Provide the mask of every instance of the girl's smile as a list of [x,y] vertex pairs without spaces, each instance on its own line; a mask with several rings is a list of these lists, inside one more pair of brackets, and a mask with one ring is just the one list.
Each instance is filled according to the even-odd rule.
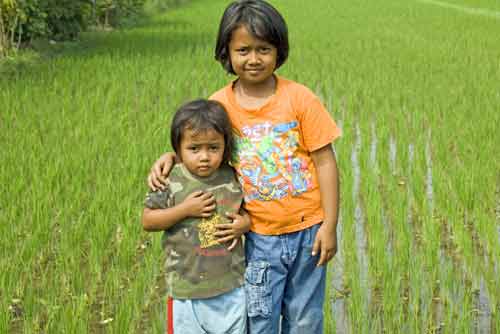
[[233,31],[229,47],[230,59],[233,70],[239,78],[239,80],[243,86],[254,86],[267,85],[269,80],[273,80],[273,73],[276,67],[277,57],[277,51],[276,47],[266,41],[257,38],[249,32],[246,26],[242,25]]

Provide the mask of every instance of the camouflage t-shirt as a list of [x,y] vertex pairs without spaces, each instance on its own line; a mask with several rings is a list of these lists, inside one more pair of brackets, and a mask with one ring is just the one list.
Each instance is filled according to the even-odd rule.
[[235,213],[239,211],[243,197],[241,189],[232,169],[228,166],[224,166],[207,178],[199,178],[189,172],[183,164],[176,164],[172,169],[169,175],[167,189],[148,193],[145,200],[145,206],[151,209],[161,209],[171,207],[181,203],[187,196],[195,191],[200,190],[213,193],[216,200],[216,212],[210,218],[195,218],[191,217],[180,221],[164,232],[162,239],[162,244],[166,254],[166,259],[165,263],[168,294],[176,299],[192,299],[213,297],[229,291],[243,285],[244,264],[245,260],[242,242],[238,243],[237,247],[231,251],[227,251],[228,244],[218,244],[213,234],[215,230],[214,225],[221,223],[231,223],[224,213]]

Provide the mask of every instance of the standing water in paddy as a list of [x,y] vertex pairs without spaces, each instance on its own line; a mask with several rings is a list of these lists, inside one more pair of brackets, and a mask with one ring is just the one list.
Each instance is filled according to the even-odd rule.
[[[342,244],[344,239],[343,230],[343,219],[342,210],[340,208],[337,229],[338,244],[337,246],[338,250],[331,265],[331,270],[332,274],[331,279],[331,292],[333,296],[331,297],[332,315],[335,319],[336,334],[348,334],[350,333],[348,316],[346,311],[347,307],[346,299],[348,295],[344,283],[345,257]],[[337,124],[340,129],[343,129],[343,123],[342,119],[338,119]],[[338,151],[333,148],[337,159],[339,159]]]
[[359,262],[360,283],[363,290],[367,291],[364,306],[366,307],[365,311],[367,311],[371,301],[371,293],[368,278],[368,268],[367,245],[367,238],[365,232],[365,217],[359,196],[361,177],[361,171],[359,161],[359,155],[361,148],[361,132],[358,124],[356,124],[356,136],[355,143],[352,150],[351,156],[351,160],[353,171],[354,180],[353,181],[353,201],[356,202],[354,215],[355,219],[356,251]]
[[413,170],[414,154],[414,144],[412,143],[411,142],[408,146],[408,160],[407,173],[409,177],[411,175]]
[[396,174],[396,166],[397,150],[396,143],[394,137],[391,135],[389,139],[389,162],[390,170],[393,175]]
[[[413,218],[412,206],[413,204],[413,194],[412,192],[413,180],[412,176],[414,159],[414,144],[410,143],[408,146],[408,155],[407,178],[407,203],[406,214],[406,223],[410,226],[410,230],[412,230]],[[410,242],[414,242],[412,238]]]
[[475,332],[479,334],[491,334],[491,315],[492,317],[490,306],[490,301],[488,297],[488,293],[484,277],[481,276],[478,294],[476,302],[477,311],[477,315]]
[[338,251],[331,265],[332,270],[331,281],[331,292],[333,296],[331,297],[332,315],[335,319],[336,331],[337,334],[346,334],[350,333],[348,326],[348,317],[346,311],[346,305],[345,298],[347,297],[344,282],[344,260],[345,260],[342,243],[343,241],[343,224],[342,213],[340,210],[339,215],[339,219],[337,228],[338,240]]
[[429,131],[428,137],[426,143],[425,151],[426,165],[426,193],[428,204],[429,210],[429,214],[432,216],[434,209],[434,197],[433,184],[432,165],[432,161],[431,138],[431,132]]

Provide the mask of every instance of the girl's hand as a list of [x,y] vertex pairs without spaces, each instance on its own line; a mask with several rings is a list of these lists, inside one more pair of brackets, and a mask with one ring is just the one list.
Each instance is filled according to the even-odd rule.
[[155,191],[160,189],[164,191],[167,181],[166,179],[175,162],[176,155],[172,151],[164,154],[158,158],[153,165],[147,178],[148,184],[151,190]]
[[332,259],[337,252],[337,234],[335,225],[328,223],[324,222],[319,228],[315,238],[312,251],[312,255],[314,256],[320,252],[320,257],[317,266],[325,265]]
[[210,217],[213,213],[216,207],[216,204],[214,195],[210,193],[205,193],[200,190],[192,193],[186,197],[184,201],[180,204],[186,211],[186,215],[192,217]]
[[233,220],[232,223],[226,224],[219,224],[215,227],[219,230],[213,234],[217,237],[219,237],[218,242],[221,243],[227,242],[232,240],[232,242],[228,249],[230,251],[235,248],[235,247],[243,234],[249,231],[251,222],[248,214],[227,213],[226,216]]

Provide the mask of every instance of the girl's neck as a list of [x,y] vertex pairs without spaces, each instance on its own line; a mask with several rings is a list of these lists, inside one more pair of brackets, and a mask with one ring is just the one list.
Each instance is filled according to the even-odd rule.
[[246,109],[256,109],[266,104],[269,99],[273,96],[276,91],[277,87],[277,78],[273,75],[262,83],[254,84],[244,84],[241,80],[237,80],[233,88],[236,99],[239,105]]

